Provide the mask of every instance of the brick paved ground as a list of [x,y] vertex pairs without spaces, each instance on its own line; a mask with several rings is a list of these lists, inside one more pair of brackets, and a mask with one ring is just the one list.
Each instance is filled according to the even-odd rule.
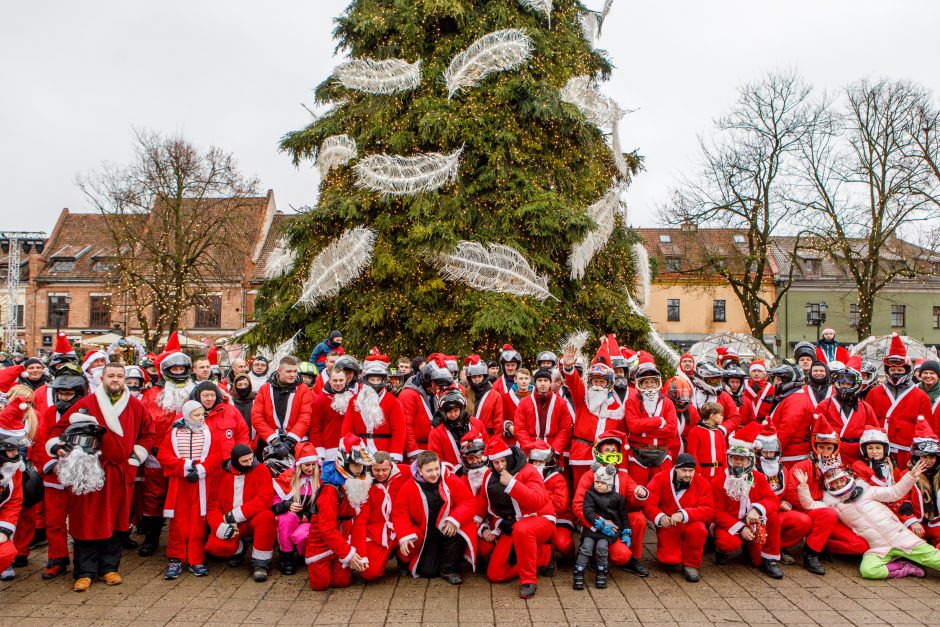
[[796,566],[784,567],[786,578],[772,582],[741,562],[718,569],[707,557],[700,584],[687,584],[679,574],[654,567],[652,575],[644,580],[619,570],[607,590],[571,591],[569,569],[560,569],[553,579],[542,579],[537,597],[527,602],[517,598],[517,584],[490,585],[482,576],[469,576],[461,587],[452,587],[441,580],[406,580],[392,576],[380,583],[320,593],[309,590],[304,573],[285,578],[275,573],[268,582],[259,585],[249,579],[248,566],[232,570],[223,563],[210,563],[210,576],[199,579],[186,572],[176,583],[162,580],[163,559],[137,557],[135,552],[126,553],[122,568],[125,584],[111,588],[97,582],[87,594],[72,593],[70,577],[48,582],[41,580],[39,571],[45,560],[45,550],[37,550],[15,581],[0,583],[0,625],[80,625],[273,624],[305,625],[358,624],[373,627],[384,624],[505,624],[514,626],[563,624],[592,625],[632,624],[657,625],[734,623],[743,624],[907,625],[935,623],[940,601],[940,576],[891,582],[866,582],[859,578],[855,561],[836,560],[826,577],[816,577]]

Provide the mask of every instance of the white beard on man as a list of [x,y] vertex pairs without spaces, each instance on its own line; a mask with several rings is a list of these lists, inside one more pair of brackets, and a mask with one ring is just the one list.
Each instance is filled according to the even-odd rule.
[[739,477],[735,477],[733,473],[729,470],[723,487],[728,497],[736,501],[740,501],[749,495],[753,482],[753,476],[750,472],[746,473]]
[[466,470],[466,476],[474,496],[478,495],[483,483],[484,476],[487,470],[486,465],[480,468],[470,469]]
[[585,392],[585,402],[586,406],[591,413],[596,416],[600,416],[601,412],[609,406],[610,402],[610,393],[606,388],[592,387]]
[[180,412],[184,403],[188,400],[194,386],[193,381],[187,381],[182,385],[166,380],[163,389],[158,396],[157,401],[159,406],[164,410],[168,412]]
[[367,501],[370,489],[373,482],[372,476],[368,474],[363,479],[346,479],[344,486],[345,488],[347,497],[351,506],[358,512],[362,504]]
[[79,447],[75,447],[66,457],[60,458],[56,466],[56,470],[59,481],[62,485],[71,489],[74,495],[82,495],[98,491],[104,487],[105,479],[105,472],[100,464],[97,453],[89,454]]
[[380,400],[378,395],[373,388],[367,385],[363,385],[360,389],[356,401],[356,408],[359,412],[367,429],[372,430],[385,423],[384,414],[380,405]]
[[331,408],[339,414],[344,416],[348,407],[349,402],[354,394],[349,390],[339,393],[334,393],[331,403]]

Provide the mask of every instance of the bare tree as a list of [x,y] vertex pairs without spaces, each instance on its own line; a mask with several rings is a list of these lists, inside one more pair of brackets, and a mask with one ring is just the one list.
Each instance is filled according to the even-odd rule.
[[[702,246],[691,258],[698,259],[682,272],[699,280],[700,284],[719,277],[730,286],[743,307],[745,317],[753,336],[763,341],[765,329],[773,323],[779,306],[792,284],[794,263],[786,264],[790,269],[786,276],[778,277],[775,290],[772,240],[774,236],[783,234],[800,205],[794,199],[799,193],[796,175],[800,171],[801,145],[807,135],[828,116],[826,102],[814,96],[812,88],[793,72],[770,73],[759,81],[741,86],[736,104],[728,114],[716,120],[713,136],[708,140],[700,137],[700,148],[703,161],[700,173],[675,191],[671,202],[661,211],[661,218],[668,224],[690,223],[742,231],[745,242],[727,249],[717,250]],[[800,245],[799,232],[792,249],[784,252],[792,258]]]
[[208,289],[230,280],[240,280],[244,270],[241,266],[253,238],[246,236],[241,210],[247,208],[250,198],[257,195],[258,181],[241,175],[232,155],[214,147],[201,151],[181,137],[166,137],[151,132],[135,131],[134,157],[127,166],[103,165],[100,171],[79,179],[78,184],[97,210],[103,215],[113,249],[111,281],[116,292],[126,297],[129,314],[136,319],[149,349],[155,350],[162,334],[176,331],[190,308],[205,306],[204,297]]
[[812,246],[829,255],[846,270],[856,287],[858,298],[858,321],[856,329],[859,341],[870,335],[875,299],[886,286],[897,280],[913,280],[934,272],[937,258],[930,245],[917,246],[900,239],[904,234],[917,235],[922,244],[924,235],[935,231],[930,225],[940,212],[937,200],[940,180],[931,169],[930,155],[936,155],[936,136],[922,128],[924,107],[930,95],[913,83],[862,80],[845,88],[842,111],[814,129],[803,143],[805,186],[812,192],[801,211],[802,224],[813,233]]

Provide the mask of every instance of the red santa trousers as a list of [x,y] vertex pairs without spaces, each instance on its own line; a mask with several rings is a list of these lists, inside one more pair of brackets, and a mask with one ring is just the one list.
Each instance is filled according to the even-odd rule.
[[551,538],[551,544],[561,557],[568,559],[573,559],[575,552],[575,546],[572,537],[572,532],[569,528],[561,526],[556,526]]
[[865,553],[870,548],[867,542],[853,531],[841,521],[837,521],[834,526],[825,547],[832,553],[844,555],[860,555]]
[[657,528],[657,544],[656,559],[663,564],[688,566],[694,568],[700,568],[703,560],[704,547],[708,533],[706,526],[702,521],[692,523],[685,523],[666,528]]
[[210,534],[205,546],[206,552],[217,557],[226,558],[235,555],[249,538],[253,538],[253,548],[251,558],[259,560],[270,560],[273,556],[277,527],[275,515],[272,510],[263,510],[247,521],[237,525],[239,533],[235,536],[227,540],[219,538],[216,534]]
[[925,540],[929,543],[934,546],[940,545],[940,527],[932,527],[927,525],[923,525],[925,532]]
[[[537,569],[548,564],[551,556],[551,547],[550,542],[554,528],[552,521],[540,516],[529,516],[515,521],[511,535],[502,534],[497,541],[490,557],[486,578],[495,583],[507,581],[517,576],[521,585],[537,583]],[[516,562],[513,566],[508,563],[511,549],[515,549]]]
[[206,528],[205,517],[200,514],[199,483],[182,482],[178,484],[176,500],[173,509],[174,516],[169,520],[168,540],[166,550],[166,554],[169,559],[178,559],[191,565],[205,564]]
[[162,468],[158,467],[154,467],[144,466],[143,474],[144,478],[142,493],[139,503],[141,516],[159,517],[163,518],[164,506],[167,494],[167,486],[168,482],[163,473]]
[[808,549],[815,552],[821,552],[825,547],[838,520],[838,515],[834,510],[827,508],[821,508],[802,512],[791,510],[777,513],[781,523],[781,548],[789,548],[795,545],[805,537],[805,544]]
[[31,507],[22,509],[12,541],[16,549],[16,556],[28,557],[29,553],[29,546],[33,539],[35,534],[37,519],[41,504],[37,503]]
[[331,558],[327,558],[307,564],[310,587],[316,591],[322,591],[331,588],[343,588],[349,586],[352,581],[352,570],[343,566],[339,559]]
[[69,556],[68,544],[67,519],[68,494],[65,490],[46,487],[44,493],[44,502],[48,548],[48,560],[68,560]]
[[[615,566],[624,566],[635,556],[631,549],[619,539],[609,544],[609,563]],[[631,539],[631,547],[633,546],[633,542]],[[645,518],[644,520],[644,527],[645,525]]]
[[746,548],[754,565],[760,565],[762,559],[780,560],[781,522],[778,515],[768,516],[766,525],[767,541],[762,545],[751,542],[744,542],[740,534],[733,535],[723,528],[715,528],[714,535],[716,549],[723,553],[732,553],[742,547],[743,542],[747,545]]
[[360,576],[367,581],[372,581],[380,579],[385,573],[386,567],[394,549],[395,548],[385,548],[380,543],[366,540],[366,554],[369,564],[365,571],[360,572]]
[[8,541],[0,544],[0,567],[0,571],[5,570],[11,566],[16,556],[17,551],[15,545],[12,541]]

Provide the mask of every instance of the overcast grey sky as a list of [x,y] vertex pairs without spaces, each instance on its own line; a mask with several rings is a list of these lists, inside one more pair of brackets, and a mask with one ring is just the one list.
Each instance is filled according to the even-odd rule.
[[[318,180],[310,163],[298,170],[276,149],[280,135],[309,121],[301,103],[312,103],[312,90],[333,68],[332,18],[341,13],[350,0],[165,0],[159,3],[109,0],[56,1],[5,3],[0,8],[0,182],[4,191],[0,228],[51,230],[60,209],[90,210],[74,184],[76,174],[94,169],[104,160],[122,162],[128,158],[133,126],[182,135],[201,146],[218,145],[236,154],[245,173],[257,175],[265,188],[273,188],[281,210],[313,204]],[[679,176],[694,169],[698,135],[734,101],[736,85],[776,68],[796,68],[819,87],[832,90],[864,76],[913,79],[940,93],[937,34],[940,5],[936,0],[792,0],[788,3],[723,0],[707,2],[615,0],[598,47],[608,49],[617,68],[604,92],[637,112],[625,118],[621,127],[624,149],[638,148],[648,161],[628,194],[629,221],[635,225],[654,225],[657,208]],[[596,9],[604,0],[584,0]]]

